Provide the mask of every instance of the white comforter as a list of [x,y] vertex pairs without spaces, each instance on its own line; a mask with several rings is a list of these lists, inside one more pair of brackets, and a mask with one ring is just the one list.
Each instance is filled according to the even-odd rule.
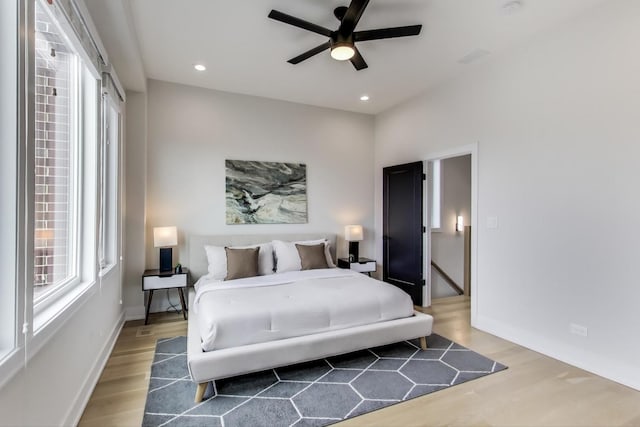
[[350,270],[334,268],[283,273],[228,281],[215,281],[201,278],[196,285],[196,295],[193,309],[197,315],[203,350],[207,351],[263,342],[341,329],[411,316],[413,312],[412,301],[406,293],[393,286]]

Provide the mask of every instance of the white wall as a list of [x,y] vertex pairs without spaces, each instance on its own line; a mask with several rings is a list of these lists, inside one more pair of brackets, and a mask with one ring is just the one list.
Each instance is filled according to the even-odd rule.
[[[365,229],[365,241],[361,242],[362,256],[373,256],[373,120],[371,116],[186,86],[165,82],[150,80],[148,84],[148,111],[146,261],[147,268],[157,268],[158,254],[152,243],[153,226],[176,225],[179,233],[179,247],[174,250],[174,261],[189,266],[186,239],[190,234],[214,234],[326,232],[339,234],[338,255],[346,255],[346,244],[343,240],[344,225],[353,223],[362,224]],[[225,159],[306,163],[307,169],[308,224],[225,225]]]
[[[442,203],[441,207],[442,223],[440,232],[431,232],[431,257],[462,289],[464,286],[464,233],[455,230],[458,215],[462,216],[465,224],[470,224],[471,218],[471,155],[464,155],[441,160],[442,176]],[[431,298],[438,298],[457,295],[436,270],[432,268],[431,277]]]
[[[640,342],[637,338],[639,289],[636,269],[640,232],[633,219],[640,217],[640,201],[636,189],[640,174],[637,162],[640,157],[640,49],[640,1],[617,0],[606,3],[558,29],[549,31],[519,49],[469,68],[462,76],[376,117],[376,247],[381,254],[381,167],[430,157],[430,153],[478,142],[478,231],[477,288],[472,291],[473,324],[477,327],[636,388],[640,388]],[[569,334],[569,323],[588,326],[588,338]],[[487,217],[498,216],[499,228],[487,229]]]

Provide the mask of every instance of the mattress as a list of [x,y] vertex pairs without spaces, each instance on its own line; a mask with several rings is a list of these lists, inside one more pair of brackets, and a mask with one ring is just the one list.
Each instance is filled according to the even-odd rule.
[[203,278],[196,285],[196,293],[193,308],[198,317],[198,326],[204,351],[235,347],[343,329],[413,316],[413,303],[405,292],[393,286],[350,270],[334,268],[291,272],[227,281],[216,281]]

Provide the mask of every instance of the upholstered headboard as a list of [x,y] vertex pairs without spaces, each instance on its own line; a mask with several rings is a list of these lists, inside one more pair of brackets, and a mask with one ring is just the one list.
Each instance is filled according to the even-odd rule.
[[208,263],[204,247],[205,245],[224,246],[242,246],[268,242],[275,240],[293,241],[306,240],[312,240],[324,238],[330,242],[330,247],[332,258],[336,261],[336,235],[324,233],[298,233],[294,234],[283,234],[231,235],[216,235],[208,236],[192,235],[188,237],[189,257],[189,270],[191,274],[191,279],[193,283],[208,272]]

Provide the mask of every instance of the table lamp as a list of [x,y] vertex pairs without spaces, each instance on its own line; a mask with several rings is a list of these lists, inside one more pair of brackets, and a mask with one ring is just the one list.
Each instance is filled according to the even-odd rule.
[[172,270],[172,246],[177,246],[177,228],[173,225],[168,227],[154,227],[153,231],[154,235],[154,247],[160,248],[159,253],[159,272],[167,272]]
[[359,241],[363,241],[363,229],[362,225],[346,225],[345,228],[345,240],[349,242],[349,262],[358,262],[359,258]]

